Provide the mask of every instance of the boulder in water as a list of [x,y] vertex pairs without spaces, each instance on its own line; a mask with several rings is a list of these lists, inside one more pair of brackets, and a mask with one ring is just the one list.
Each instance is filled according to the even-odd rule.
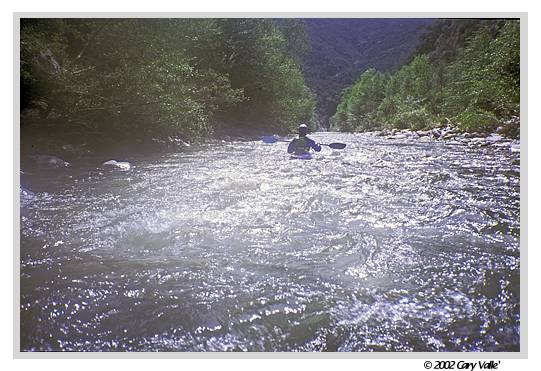
[[417,135],[421,137],[427,136],[431,134],[433,132],[430,130],[425,130],[427,131],[419,130],[415,132],[417,133]]
[[46,155],[36,155],[31,158],[39,165],[50,167],[58,168],[67,167],[71,165],[67,162],[58,157],[54,156]]
[[121,162],[114,160],[110,160],[105,162],[102,164],[102,167],[109,169],[123,171],[129,171],[131,168],[131,164],[128,162]]
[[520,143],[517,143],[515,142],[510,144],[509,149],[512,152],[520,152]]
[[187,142],[185,141],[180,138],[176,137],[168,137],[169,142],[174,144],[178,146],[188,147],[192,146]]
[[20,188],[20,193],[22,197],[33,197],[36,195],[33,192],[27,189],[22,186]]
[[452,139],[456,138],[457,135],[453,132],[449,131],[442,133],[442,134],[439,139],[446,139],[444,140]]
[[485,138],[486,140],[487,141],[493,143],[501,142],[501,141],[505,139],[500,135],[495,133],[493,133]]
[[74,146],[70,144],[65,144],[61,146],[62,151],[69,154],[76,155],[84,155],[90,153],[90,150],[86,148],[86,144],[83,144],[78,146]]
[[485,146],[489,144],[489,142],[487,142],[485,138],[479,137],[475,137],[470,140],[469,143],[470,146]]
[[406,139],[409,137],[405,134],[395,134],[393,135],[386,138],[388,139]]

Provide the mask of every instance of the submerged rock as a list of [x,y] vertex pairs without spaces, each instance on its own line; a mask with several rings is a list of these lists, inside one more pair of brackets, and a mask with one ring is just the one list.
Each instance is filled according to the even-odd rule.
[[471,146],[485,146],[491,143],[492,142],[488,142],[485,138],[479,137],[475,137],[470,140],[468,144]]
[[190,143],[189,143],[185,141],[180,138],[176,137],[169,137],[168,140],[176,145],[185,147],[189,147],[191,146]]
[[486,141],[493,143],[500,142],[504,140],[504,139],[501,135],[497,134],[494,133],[486,137]]
[[48,167],[60,168],[69,166],[71,165],[67,162],[58,157],[54,156],[46,155],[34,155],[36,156],[32,156],[32,158],[36,163],[36,164]]
[[129,171],[131,168],[131,164],[128,162],[121,162],[114,160],[110,160],[105,162],[102,164],[102,167],[109,169],[123,171]]
[[90,150],[86,148],[86,144],[83,144],[78,146],[74,146],[70,144],[65,144],[61,146],[62,151],[69,154],[80,155],[84,155],[90,153]]
[[34,192],[31,191],[27,189],[22,186],[20,188],[20,193],[22,197],[33,197],[35,196]]
[[405,139],[409,137],[405,134],[395,134],[386,138],[389,139]]
[[364,135],[377,136],[381,136],[389,140],[411,139],[421,142],[427,142],[435,140],[445,142],[454,145],[465,145],[471,147],[484,147],[489,146],[497,149],[508,150],[512,152],[520,152],[520,145],[517,139],[512,139],[505,134],[505,130],[502,131],[502,127],[499,127],[497,131],[492,133],[472,132],[460,132],[458,128],[448,125],[449,126],[422,130],[400,129],[383,129],[364,133]]

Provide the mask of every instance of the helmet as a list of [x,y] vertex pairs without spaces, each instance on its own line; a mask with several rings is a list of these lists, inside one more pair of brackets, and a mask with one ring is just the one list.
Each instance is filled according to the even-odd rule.
[[306,135],[308,131],[308,128],[306,124],[303,124],[299,125],[298,129],[299,135]]

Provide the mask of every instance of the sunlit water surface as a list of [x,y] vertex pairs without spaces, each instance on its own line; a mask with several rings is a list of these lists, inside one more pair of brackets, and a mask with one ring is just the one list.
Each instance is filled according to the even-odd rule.
[[333,151],[326,147],[310,161],[289,160],[283,143],[240,142],[212,143],[183,152],[127,157],[134,167],[130,172],[109,172],[97,169],[106,158],[96,158],[64,170],[23,169],[22,184],[34,193],[21,195],[21,350],[111,351],[519,351],[519,289],[519,154],[489,147],[474,148],[442,142],[394,141],[362,135],[319,133],[312,136],[321,142],[347,142],[345,151]]

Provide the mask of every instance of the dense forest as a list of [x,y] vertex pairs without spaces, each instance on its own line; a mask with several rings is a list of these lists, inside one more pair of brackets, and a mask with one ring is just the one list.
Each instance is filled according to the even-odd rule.
[[[514,20],[468,19],[165,19],[20,19],[21,125],[64,133],[93,133],[110,138],[148,139],[174,137],[189,141],[207,138],[212,135],[250,135],[292,132],[298,123],[305,122],[315,129],[328,126],[340,131],[362,131],[397,128],[421,129],[444,125],[452,125],[463,131],[492,131],[510,117],[519,116],[520,65],[519,22]],[[508,130],[511,137],[518,135],[518,125]]]
[[[335,114],[332,118],[332,128],[344,131],[365,131],[396,128],[417,130],[444,125],[454,126],[462,131],[491,132],[511,118],[519,115],[520,91],[520,26],[518,20],[441,20],[433,25],[418,46],[412,60],[393,73],[383,73],[373,68],[366,70],[352,86],[346,89]],[[516,137],[519,133],[518,124],[507,128],[507,135]]]
[[110,138],[128,132],[130,136],[142,138],[176,136],[186,140],[196,140],[216,133],[241,131],[248,134],[263,130],[270,132],[288,132],[300,122],[314,123],[315,97],[306,84],[300,67],[304,49],[308,50],[304,27],[295,20],[282,20],[279,25],[268,19],[22,19],[20,27],[21,97],[21,124],[59,128],[63,131],[106,132]]

